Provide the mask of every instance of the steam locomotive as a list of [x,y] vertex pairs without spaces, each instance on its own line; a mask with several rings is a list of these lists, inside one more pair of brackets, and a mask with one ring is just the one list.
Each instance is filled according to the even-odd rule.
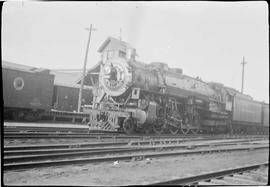
[[176,68],[171,68],[165,63],[156,62],[148,64],[135,60],[136,51],[132,48],[128,48],[124,54],[119,50],[115,50],[113,55],[108,55],[108,51],[103,53],[103,56],[91,79],[94,85],[94,101],[92,109],[88,110],[90,117],[88,125],[92,128],[96,128],[119,131],[123,131],[128,134],[136,132],[147,133],[153,132],[157,134],[166,133],[176,134],[180,132],[184,134],[190,133],[194,134],[204,132],[262,132],[269,128],[269,105],[261,102],[255,101],[250,96],[239,93],[238,91],[215,82],[205,82],[198,78],[193,78],[183,73],[182,69]]

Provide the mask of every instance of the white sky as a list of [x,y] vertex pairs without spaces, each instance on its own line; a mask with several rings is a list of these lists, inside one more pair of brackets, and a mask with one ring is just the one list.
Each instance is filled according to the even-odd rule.
[[100,54],[96,51],[109,35],[118,39],[121,27],[122,31],[122,39],[135,47],[139,55],[138,60],[148,63],[155,61],[164,62],[170,66],[182,68],[184,73],[194,77],[199,76],[205,81],[214,81],[241,90],[241,64],[243,55],[248,63],[245,67],[245,84],[244,93],[251,95],[255,99],[269,103],[269,38],[268,11],[267,2],[171,2],[162,2],[22,2],[4,2],[2,14],[2,59],[16,63],[33,66],[53,69],[82,68],[84,60],[88,31],[84,29],[91,24],[99,30],[92,32],[87,68],[94,66],[100,58]]

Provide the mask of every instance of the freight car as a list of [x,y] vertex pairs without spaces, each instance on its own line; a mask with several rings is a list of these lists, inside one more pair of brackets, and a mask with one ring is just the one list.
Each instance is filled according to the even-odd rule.
[[[71,112],[77,111],[77,107],[79,91],[79,85],[72,83],[68,77],[72,78],[73,74],[68,73],[63,77],[58,75],[62,73],[57,73],[47,69],[37,68],[22,65],[4,61],[2,61],[3,94],[4,108],[5,119],[9,119],[33,121],[38,119],[42,116],[46,116],[54,119],[55,115],[60,116],[73,116],[77,113],[71,115]],[[85,87],[82,93],[82,104],[89,104],[92,99],[92,89],[86,86]],[[80,72],[76,74],[80,76]],[[65,82],[62,79],[64,78]]]
[[[55,83],[54,88],[53,101],[53,109],[63,111],[68,111],[72,112],[77,111],[78,101],[79,89],[79,85],[56,85]],[[90,88],[84,88],[83,92],[82,93],[82,105],[89,104],[91,103],[92,99],[92,92]]]
[[269,105],[264,103],[252,100],[243,99],[243,98],[235,96],[234,99],[231,120],[232,118],[233,127],[233,131],[238,132],[263,132],[269,130]]
[[262,130],[261,126],[269,128],[269,123],[264,121],[268,119],[268,110],[269,106],[253,100],[250,96],[242,94],[235,90],[218,83],[202,81],[199,77],[193,78],[183,73],[182,69],[176,68],[171,68],[165,63],[158,62],[147,64],[135,60],[136,50],[126,43],[110,37],[102,45],[99,50],[102,54],[102,59],[98,66],[97,72],[89,72],[89,78],[96,81],[92,84],[95,85],[93,109],[89,110],[90,117],[89,126],[103,129],[118,130],[123,131],[128,134],[135,132],[134,131],[148,133],[152,131],[158,134],[168,131],[173,134],[180,132],[186,134],[190,132],[194,134],[205,131],[226,132],[239,131],[247,131],[246,129]]
[[12,63],[4,62],[6,63],[2,63],[3,92],[4,107],[5,115],[6,116],[12,115],[14,119],[19,120],[24,118],[31,121],[37,118],[41,113],[45,111],[50,110],[52,102],[53,88],[54,75],[51,75],[49,70],[45,69],[29,67],[28,66],[16,65]]
[[[77,111],[78,104],[78,100],[80,85],[81,76],[81,72],[75,71],[70,71],[66,72],[62,70],[63,71],[52,70],[50,73],[55,75],[54,85],[53,104],[53,109],[63,111],[68,111],[72,112]],[[90,87],[85,84],[82,94],[82,105],[86,104],[90,104],[92,100],[92,91],[91,87]]]

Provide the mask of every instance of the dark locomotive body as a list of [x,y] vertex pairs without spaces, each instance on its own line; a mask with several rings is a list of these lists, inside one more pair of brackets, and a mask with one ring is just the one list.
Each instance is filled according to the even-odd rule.
[[[269,105],[255,101],[249,96],[242,94],[235,90],[224,86],[218,83],[207,83],[198,78],[193,78],[183,74],[182,69],[170,68],[164,63],[154,63],[146,64],[135,60],[135,50],[131,48],[127,48],[123,53],[121,50],[104,50],[101,61],[97,72],[92,72],[91,80],[95,80],[93,84],[95,85],[93,109],[89,110],[90,116],[89,126],[98,128],[123,131],[129,134],[136,131],[141,132],[148,133],[152,131],[159,134],[165,132],[169,132],[173,134],[180,132],[185,134],[189,133],[210,132],[228,132],[239,131],[243,132],[252,130],[255,131],[263,131],[269,127],[268,115]],[[126,56],[120,55],[124,53]]]

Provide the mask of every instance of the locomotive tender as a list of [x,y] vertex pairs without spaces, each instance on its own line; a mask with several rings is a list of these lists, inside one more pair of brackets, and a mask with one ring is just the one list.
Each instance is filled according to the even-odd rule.
[[94,88],[94,100],[92,109],[88,110],[90,117],[88,125],[92,128],[94,127],[102,129],[115,130],[122,130],[129,135],[135,131],[147,133],[153,131],[158,134],[168,131],[173,134],[180,132],[186,134],[190,132],[195,134],[204,131],[208,132],[213,131],[225,132],[240,131],[263,131],[269,128],[269,105],[259,102],[253,100],[250,96],[242,94],[232,88],[226,87],[219,83],[212,82],[208,83],[203,81],[199,78],[193,78],[184,74],[181,68],[170,68],[167,64],[158,62],[147,64],[135,60],[136,50],[126,43],[113,38],[109,37],[98,51],[102,53],[102,59],[95,71],[90,77]]

